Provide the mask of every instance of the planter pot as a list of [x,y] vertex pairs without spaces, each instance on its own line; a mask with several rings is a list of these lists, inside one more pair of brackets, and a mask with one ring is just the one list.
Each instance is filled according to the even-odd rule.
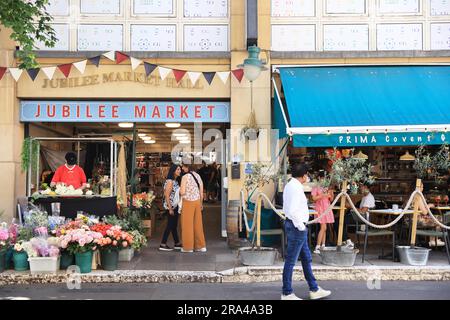
[[5,270],[6,260],[6,251],[4,250],[0,250],[0,273],[4,271]]
[[31,274],[48,273],[56,273],[59,268],[60,259],[59,256],[57,257],[32,257],[28,258],[28,262],[29,260]]
[[88,251],[83,253],[75,253],[75,263],[80,269],[80,273],[90,273],[92,270],[92,260],[93,254],[92,249]]
[[118,264],[119,250],[117,249],[102,249],[100,250],[101,260],[101,265],[104,270],[113,271],[117,269]]
[[396,248],[399,254],[400,258],[400,262],[404,264],[416,266],[425,266],[427,263],[429,255],[429,253],[431,249],[419,247],[401,246],[396,246]]
[[75,259],[74,255],[67,251],[63,251],[61,255],[60,262],[60,269],[62,270],[66,269],[70,266],[75,264]]
[[358,249],[347,249],[343,247],[341,251],[337,251],[337,247],[326,247],[320,249],[320,255],[322,260],[322,264],[327,265],[341,267],[350,267],[354,265],[356,258],[356,256],[359,251]]
[[278,254],[277,250],[273,248],[263,247],[257,248],[249,247],[245,247],[238,250],[238,255],[242,264],[249,266],[264,266],[273,265]]
[[13,254],[13,256],[14,270],[19,271],[24,271],[29,270],[29,266],[28,257],[27,253],[24,251],[19,252],[15,251]]
[[134,249],[132,248],[126,248],[128,249],[123,249],[119,251],[119,254],[118,261],[131,261],[134,256]]

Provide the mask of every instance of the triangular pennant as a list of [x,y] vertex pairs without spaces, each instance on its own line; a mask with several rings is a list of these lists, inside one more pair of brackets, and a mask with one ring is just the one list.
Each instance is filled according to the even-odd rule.
[[104,56],[112,61],[115,61],[115,51],[110,51],[108,52],[103,54],[103,56]]
[[44,67],[46,68],[42,68],[42,70],[49,80],[52,80],[54,74],[56,70],[56,67]]
[[201,74],[201,72],[187,72],[188,76],[190,79],[193,86],[195,86],[195,85]]
[[75,66],[77,70],[82,74],[84,74],[87,62],[87,60],[84,60],[79,62],[73,63],[74,68]]
[[88,59],[91,63],[97,67],[98,67],[100,62],[101,56],[95,56],[97,57],[93,57]]
[[161,67],[160,66],[158,67],[161,80],[165,80],[165,79],[170,72],[172,70],[167,68]]
[[230,74],[230,72],[228,71],[224,72],[217,72],[217,74],[224,84],[226,84],[227,81]]
[[22,74],[23,70],[18,68],[9,68],[9,70],[12,76],[15,80],[17,82]]
[[144,66],[147,78],[156,68],[158,66],[150,63],[144,62]]
[[71,70],[72,64],[70,63],[68,64],[66,64],[58,65],[59,70],[63,73],[66,78],[69,76]]
[[186,73],[186,72],[187,71],[174,69],[172,70],[174,75],[177,82],[178,83],[180,82]]
[[0,67],[0,80],[2,79],[7,69],[6,67]]
[[208,83],[209,84],[211,84],[216,73],[217,72],[203,72],[203,75]]
[[115,55],[116,63],[119,64],[124,61],[128,59],[129,57],[129,56],[121,52],[117,51],[116,51]]
[[27,69],[27,72],[30,77],[32,80],[33,81],[34,81],[38,74],[40,70],[40,68],[33,68],[31,69]]
[[132,69],[134,71],[142,62],[143,61],[132,57],[130,57]]
[[244,73],[243,69],[234,69],[236,70],[232,70],[232,72],[236,79],[240,82],[241,82],[244,75]]

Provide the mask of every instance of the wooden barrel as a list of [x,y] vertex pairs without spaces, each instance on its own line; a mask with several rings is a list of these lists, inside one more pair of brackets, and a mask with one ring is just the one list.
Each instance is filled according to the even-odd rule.
[[227,241],[229,248],[236,248],[240,247],[241,242],[239,238],[239,222],[240,200],[229,200],[226,215],[226,221]]

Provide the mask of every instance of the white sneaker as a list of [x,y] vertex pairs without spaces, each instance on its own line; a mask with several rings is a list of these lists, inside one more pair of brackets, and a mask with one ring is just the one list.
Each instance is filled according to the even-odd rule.
[[195,251],[191,250],[184,250],[182,247],[180,251],[184,253],[191,253]]
[[331,291],[325,290],[320,287],[319,287],[318,291],[312,292],[311,290],[310,293],[310,299],[313,300],[320,299],[329,296],[331,293]]
[[194,252],[207,252],[207,250],[205,246],[204,248],[194,250],[196,251]]
[[435,247],[435,246],[439,247],[441,246],[445,246],[445,242],[439,239],[437,241],[433,240],[429,241],[429,246],[431,247]]
[[302,300],[302,299],[298,297],[293,293],[292,293],[288,295],[283,295],[282,293],[281,297],[281,300]]
[[316,245],[315,250],[312,252],[315,254],[320,254],[320,248],[322,248],[318,245]]

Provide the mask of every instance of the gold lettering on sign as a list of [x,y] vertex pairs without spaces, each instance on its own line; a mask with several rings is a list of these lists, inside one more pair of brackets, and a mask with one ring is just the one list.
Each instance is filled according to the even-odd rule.
[[184,79],[177,83],[175,79],[169,77],[162,82],[159,76],[152,76],[146,77],[146,73],[130,72],[110,72],[106,73],[86,76],[76,77],[72,77],[67,79],[63,78],[49,80],[47,79],[43,79],[42,88],[46,89],[49,88],[70,88],[90,86],[119,82],[134,82],[157,87],[163,85],[169,88],[194,89],[202,89],[204,88],[198,80],[194,86],[189,79]]

